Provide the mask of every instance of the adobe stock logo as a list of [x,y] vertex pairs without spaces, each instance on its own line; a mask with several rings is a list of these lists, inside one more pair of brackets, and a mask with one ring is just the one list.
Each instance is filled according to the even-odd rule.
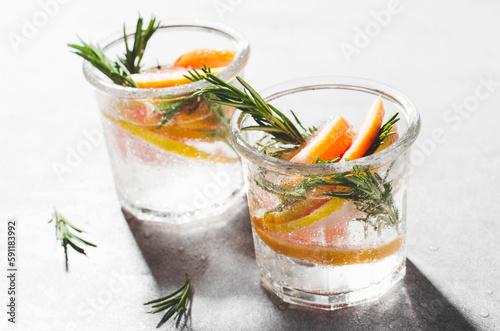
[[38,0],[39,9],[30,17],[22,17],[19,33],[13,32],[11,31],[7,33],[7,37],[12,47],[17,54],[20,50],[20,47],[26,44],[38,35],[39,31],[45,27],[49,23],[51,18],[55,17],[59,12],[61,5],[67,4],[71,0]]
[[86,130],[82,132],[85,138],[80,140],[74,147],[67,147],[67,152],[63,163],[55,161],[52,162],[52,169],[60,181],[63,181],[63,174],[70,173],[80,165],[85,158],[93,152],[95,147],[96,147],[102,143],[104,139],[103,133],[101,129],[93,129],[88,131]]
[[500,87],[500,81],[496,80],[491,73],[488,77],[481,76],[477,78],[479,82],[469,94],[462,98],[462,101],[454,104],[443,112],[443,119],[446,125],[434,128],[431,133],[427,138],[418,141],[412,149],[410,161],[411,166],[410,171],[410,175],[418,167],[424,164],[425,160],[433,154],[437,150],[438,146],[444,143],[449,137],[450,128],[456,131],[461,127],[464,121],[481,108],[482,103],[483,103],[497,93]]
[[215,10],[220,19],[223,20],[226,12],[231,12],[244,1],[242,0],[218,0],[213,3],[213,5]]
[[399,14],[404,10],[399,0],[390,0],[387,5],[387,8],[379,11],[372,11],[371,14],[372,19],[365,24],[363,28],[357,26],[354,28],[355,34],[352,43],[343,42],[339,45],[342,52],[348,63],[352,63],[352,56],[355,54],[360,54],[362,49],[366,48],[370,45],[372,40],[380,35],[384,28],[390,25],[394,16]]

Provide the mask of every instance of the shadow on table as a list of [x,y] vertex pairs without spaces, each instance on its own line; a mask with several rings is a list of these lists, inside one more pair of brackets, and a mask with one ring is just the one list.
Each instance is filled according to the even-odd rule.
[[307,309],[284,303],[273,294],[266,291],[268,297],[275,305],[277,314],[281,315],[279,322],[279,327],[288,330],[322,329],[348,330],[476,330],[418,269],[411,261],[407,260],[407,272],[405,278],[388,293],[377,302],[330,312]]
[[[205,276],[205,272],[217,268],[215,262],[226,267],[243,258],[255,260],[250,223],[246,204],[242,203],[223,214],[194,224],[180,225],[172,225],[163,223],[142,221],[122,209],[131,231],[153,276],[160,287],[173,288],[178,287],[184,283],[184,272],[188,272],[193,282],[206,284],[216,280],[214,275]],[[212,269],[208,267],[212,264]]]
[[[242,204],[237,208],[232,208],[230,212],[210,220],[210,224],[205,226],[202,222],[196,229],[193,225],[183,226],[172,226],[167,224],[141,221],[124,210],[123,213],[148,266],[159,287],[169,289],[177,288],[184,283],[184,271],[189,273],[195,285],[194,291],[211,298],[216,301],[235,296],[260,296],[259,300],[269,300],[273,305],[274,311],[270,312],[273,317],[265,323],[268,330],[458,330],[475,330],[458,311],[417,268],[411,261],[407,260],[407,272],[405,278],[377,302],[330,312],[303,308],[285,303],[273,294],[261,288],[259,293],[258,278],[247,205]],[[192,299],[196,301],[196,294]]]

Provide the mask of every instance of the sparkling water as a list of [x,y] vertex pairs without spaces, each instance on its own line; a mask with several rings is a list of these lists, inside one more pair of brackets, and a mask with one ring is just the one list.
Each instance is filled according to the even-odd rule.
[[205,142],[192,141],[188,144],[201,152],[226,157],[228,162],[213,162],[206,160],[182,156],[178,154],[166,151],[128,132],[104,116],[103,123],[111,163],[118,195],[123,206],[141,219],[154,220],[161,220],[168,217],[169,222],[180,223],[186,222],[195,218],[203,218],[220,212],[229,207],[238,196],[243,186],[243,180],[238,160],[234,151],[223,141]]

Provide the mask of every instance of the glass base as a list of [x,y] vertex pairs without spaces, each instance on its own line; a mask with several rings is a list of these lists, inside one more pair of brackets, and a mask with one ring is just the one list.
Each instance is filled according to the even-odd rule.
[[205,220],[211,217],[217,216],[222,214],[232,207],[237,201],[241,199],[246,190],[240,189],[235,192],[221,203],[214,204],[206,208],[191,210],[187,210],[181,213],[156,210],[145,208],[134,204],[128,201],[118,194],[118,196],[121,206],[128,212],[138,219],[145,221],[151,221],[172,224],[184,224],[196,221]]
[[261,280],[263,287],[272,292],[285,302],[304,306],[319,309],[331,311],[354,306],[375,301],[382,297],[385,294],[397,283],[404,278],[405,272],[404,265],[398,272],[388,277],[381,282],[366,288],[351,292],[343,293],[321,294],[310,293],[280,285],[267,277],[261,275]]
[[291,258],[274,252],[255,235],[254,240],[256,248],[256,254],[262,286],[274,293],[285,302],[325,310],[334,310],[375,301],[384,295],[398,282],[404,277],[406,270],[404,248],[396,253],[383,259],[370,263],[339,266],[321,265],[309,261]]

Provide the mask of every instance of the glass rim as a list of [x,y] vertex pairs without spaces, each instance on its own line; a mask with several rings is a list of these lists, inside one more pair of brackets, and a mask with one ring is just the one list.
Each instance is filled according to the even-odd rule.
[[275,99],[290,94],[306,91],[322,89],[343,89],[379,95],[384,99],[395,103],[404,110],[407,120],[407,130],[399,139],[388,147],[379,152],[359,159],[329,164],[307,164],[292,162],[272,157],[263,153],[248,143],[242,135],[241,126],[242,121],[251,115],[243,114],[239,109],[234,113],[230,125],[230,136],[232,144],[238,153],[244,158],[278,172],[284,172],[300,175],[305,174],[309,175],[348,172],[353,171],[353,166],[376,168],[394,160],[408,150],[418,137],[421,125],[420,116],[413,102],[400,92],[388,85],[368,79],[348,76],[314,76],[284,82],[274,85],[259,92],[266,102],[270,102]]
[[[192,83],[170,87],[141,89],[137,88],[118,85],[114,83],[106,77],[88,61],[84,59],[83,66],[84,77],[97,89],[104,92],[125,97],[134,98],[152,98],[168,96],[173,98],[194,94],[198,89],[211,85],[204,80]],[[233,40],[237,46],[236,54],[232,63],[225,69],[216,75],[226,81],[233,79],[242,69],[248,61],[250,50],[249,44],[247,40],[242,34],[228,26],[215,22],[199,20],[186,20],[184,21],[169,21],[168,24],[161,24],[158,30],[178,29],[199,29],[209,31],[213,31],[226,36]],[[104,44],[103,50],[105,51],[111,47],[123,41],[123,31],[114,34],[104,39],[100,44]],[[135,31],[135,26],[127,26],[127,31]],[[133,37],[135,33],[129,33],[126,37]]]

